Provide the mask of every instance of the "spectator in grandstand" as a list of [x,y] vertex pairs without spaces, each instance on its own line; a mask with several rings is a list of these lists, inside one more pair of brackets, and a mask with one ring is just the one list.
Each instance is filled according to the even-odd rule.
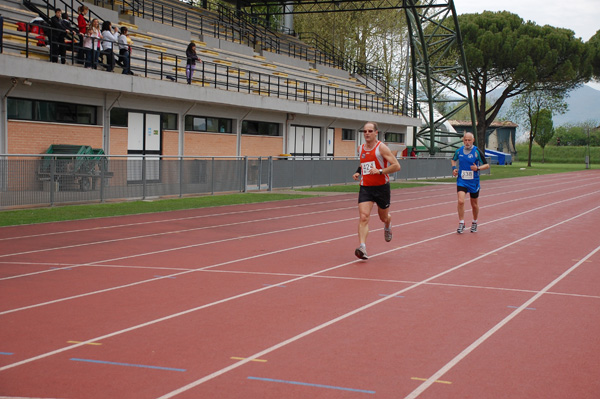
[[84,42],[83,46],[85,51],[85,68],[91,68],[96,69],[97,67],[100,48],[100,39],[102,38],[101,33],[99,27],[99,20],[94,18],[90,23],[88,27],[84,36]]
[[77,62],[81,64],[84,60],[85,50],[84,52],[83,43],[84,36],[87,31],[88,21],[86,17],[89,10],[88,6],[82,5],[78,9],[78,13],[77,24],[79,32],[79,50],[77,56]]
[[122,74],[134,74],[130,70],[130,47],[128,43],[128,28],[124,26],[120,28],[120,34],[118,38],[119,54],[119,58],[118,62],[123,69]]
[[102,25],[102,53],[106,59],[105,66],[107,71],[112,72],[114,68],[115,64],[115,59],[113,51],[113,43],[118,43],[118,35],[117,28],[112,26],[111,21],[104,21]]
[[194,42],[190,42],[186,50],[186,54],[187,60],[186,70],[187,84],[191,84],[194,71],[196,65],[196,61],[202,62],[198,57],[196,53],[196,46]]
[[76,40],[77,35],[78,31],[78,28],[69,17],[68,13],[64,12],[62,15],[62,23],[66,31],[69,32],[65,38],[65,47],[74,51],[74,47],[73,45]]
[[51,61],[57,64],[59,55],[61,56],[61,63],[64,64],[66,63],[66,49],[65,40],[67,33],[71,33],[71,30],[66,29],[63,23],[62,16],[62,10],[58,8],[55,10],[55,14],[50,20],[52,29],[50,33],[51,51]]

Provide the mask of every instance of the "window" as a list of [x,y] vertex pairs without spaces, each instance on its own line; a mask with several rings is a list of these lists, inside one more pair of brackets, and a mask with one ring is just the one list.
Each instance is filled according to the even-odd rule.
[[281,136],[279,124],[275,123],[255,121],[242,121],[241,133],[244,134],[254,135],[277,136]]
[[404,143],[405,137],[404,133],[386,133],[385,136],[385,140],[386,142],[395,143]]
[[112,110],[111,108],[110,121],[110,125],[112,126],[127,127],[128,125],[128,111],[127,109],[119,108],[113,108]]
[[178,128],[177,118],[177,114],[169,113],[161,113],[161,124],[162,130],[177,130]]
[[189,131],[228,133],[233,133],[232,128],[232,119],[205,117],[187,115],[185,119],[185,130]]
[[342,140],[349,140],[354,141],[356,136],[355,135],[355,131],[350,129],[342,129]]
[[93,125],[97,125],[97,107],[85,105],[50,101],[22,99],[9,98],[7,105],[9,119],[27,120],[47,122],[70,123]]

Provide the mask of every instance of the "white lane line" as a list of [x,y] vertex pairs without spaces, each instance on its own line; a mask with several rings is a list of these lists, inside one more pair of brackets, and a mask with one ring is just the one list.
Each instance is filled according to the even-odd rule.
[[[229,366],[219,370],[179,388],[171,392],[161,396],[156,399],[168,399],[193,388],[239,367],[255,359],[263,357],[272,352],[345,319],[404,293],[427,283],[433,280],[457,270],[465,266],[492,254],[498,252],[558,226],[572,221],[578,218],[600,209],[600,206],[594,208],[533,233],[509,243],[447,270],[393,293],[387,296],[356,309],[295,336],[254,354]],[[432,384],[441,377],[445,373],[436,373],[420,386]],[[519,308],[515,313],[522,310],[530,304],[530,300]],[[563,276],[569,273],[575,267],[571,267]],[[541,296],[544,292],[541,292],[533,298]],[[371,257],[379,256],[382,254],[378,254]],[[599,250],[599,246],[593,253]]]
[[[388,297],[384,297],[380,299],[307,331],[238,362],[224,369],[220,370],[177,390],[175,394],[182,392],[249,362],[301,338],[378,304],[426,283],[434,279],[459,269],[488,255],[509,247],[526,239],[587,214],[599,208],[599,206],[524,237],[477,257],[397,292]],[[271,289],[274,287],[264,287],[180,312],[111,333],[52,351],[17,362],[0,367],[0,371],[6,370],[76,348],[92,342],[100,342],[108,338],[146,327],[209,307]],[[340,268],[360,261],[356,260],[303,276],[280,282],[280,284],[288,284]],[[408,247],[417,245],[456,233],[452,232],[433,237],[379,254],[373,255],[372,258]],[[175,395],[168,394],[160,398],[167,398]]]
[[[0,238],[0,241],[20,239],[26,239],[63,234],[68,234],[117,228],[137,226],[188,220],[244,214],[256,212],[294,208],[343,202],[356,201],[355,196],[350,199],[343,199],[328,201],[315,202],[304,204],[281,206],[248,210],[185,217],[181,218],[174,218],[134,223],[107,226],[95,227],[87,229],[81,229],[53,232],[23,236],[13,236],[4,238]],[[546,188],[562,184],[553,180],[553,183],[542,187],[531,187],[530,183],[525,183],[506,186],[511,188],[513,191],[496,194],[488,195],[488,197],[499,195],[505,195],[517,192],[540,188]],[[412,198],[403,198],[399,200],[392,201],[394,204],[411,201],[420,201],[427,199],[442,197],[447,197],[446,189],[427,190],[428,191],[442,191],[443,194]],[[67,248],[71,248],[75,246],[72,246],[40,249],[33,251],[0,255],[2,257]],[[77,246],[93,245],[106,242],[113,242],[109,240],[89,243],[78,244]],[[166,234],[174,234],[180,232],[192,231],[194,229],[158,233],[155,235]],[[335,210],[355,209],[355,205],[350,207],[336,208]],[[575,181],[569,181],[572,183],[590,180],[592,178],[586,178]],[[526,189],[516,190],[514,188],[522,185],[526,185]],[[128,239],[143,238],[148,236],[132,236],[132,237],[122,239]],[[146,215],[147,214],[127,215],[130,216]],[[494,189],[503,189],[506,188],[502,186]],[[298,215],[287,215],[287,217],[293,217]],[[302,216],[307,214],[299,214]]]
[[449,371],[462,360],[513,319],[531,305],[538,299],[566,277],[588,259],[600,250],[600,245],[589,253],[580,261],[575,264],[524,303],[514,311],[480,337],[449,362],[441,368],[418,387],[405,397],[405,399],[415,399],[428,388],[437,380]]
[[[76,267],[96,265],[100,263],[150,255],[163,252],[174,251],[181,249],[187,249],[191,247],[223,242],[222,240],[213,242],[177,247],[155,252],[142,253],[119,258],[106,259],[89,263],[85,263],[71,266]],[[73,246],[34,250],[26,252],[0,255],[0,258],[25,254],[43,252],[104,243],[119,241],[120,239],[100,241],[92,243],[79,244]],[[182,232],[221,227],[228,227],[239,224],[245,224],[255,222],[256,220],[249,221],[237,222],[223,225],[209,226],[193,229],[159,233],[146,236],[135,236],[123,239],[135,239],[167,234],[174,234]],[[524,200],[571,190],[568,188],[559,190],[538,194],[484,206],[482,209],[487,209],[494,206],[503,205],[512,202]],[[454,200],[444,202],[425,205],[393,211],[391,213],[409,212],[420,209],[454,203]],[[53,272],[57,270],[42,270],[34,272],[0,278],[0,281],[30,276],[33,275]],[[266,234],[271,234],[293,230],[293,229],[286,229],[257,234],[231,238],[231,240],[245,238],[251,238]],[[276,217],[279,218],[285,218],[310,215],[330,211],[318,211],[302,214],[291,215]],[[347,218],[328,222],[333,223],[346,222],[355,218]],[[432,218],[422,219],[418,221],[404,223],[403,225],[420,222],[437,218],[437,216]],[[295,229],[310,228],[318,225],[297,226]],[[510,192],[506,192],[502,194],[513,194],[524,190],[517,190]],[[596,184],[591,183],[580,187]],[[449,215],[447,214],[438,217],[444,217]],[[496,194],[491,196],[502,195]]]
[[[298,249],[355,236],[355,233],[350,235],[342,236],[281,249],[249,257],[236,259],[195,269],[188,270],[159,277],[139,281],[132,283],[57,299],[49,301],[3,311],[0,314],[2,315],[53,304],[65,301],[84,297],[139,285],[167,278],[179,276],[195,272],[257,258],[285,252]],[[493,223],[512,218],[562,203],[571,201],[591,195],[599,193],[599,191],[589,193],[548,204],[487,222],[479,224],[482,226]],[[238,237],[220,240],[212,242],[192,245],[184,247],[157,251],[150,254],[169,252],[169,251],[229,241],[248,237]],[[132,255],[129,256],[74,266],[70,267],[92,266],[99,263],[137,257],[141,255]],[[447,214],[405,223],[398,226],[419,223],[425,220],[429,220],[456,214],[454,212]],[[297,227],[253,235],[251,237],[300,229]],[[397,251],[411,246],[414,244],[408,244],[404,246],[395,248],[370,257]],[[312,227],[333,223],[331,222],[326,222],[318,224],[300,227],[303,228]],[[432,238],[435,239],[456,233],[451,232]],[[507,202],[523,200],[522,198],[513,200]],[[427,242],[429,239],[417,242]],[[357,262],[356,260],[347,264]],[[58,271],[55,268],[52,272]],[[6,279],[13,278],[8,276]]]

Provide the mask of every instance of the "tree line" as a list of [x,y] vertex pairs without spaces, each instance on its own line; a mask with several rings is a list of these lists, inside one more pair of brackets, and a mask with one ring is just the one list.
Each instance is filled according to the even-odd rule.
[[[476,114],[478,147],[485,148],[485,133],[496,118],[508,99],[514,98],[511,116],[530,131],[529,141],[530,147],[537,138],[550,135],[547,118],[566,111],[565,99],[572,90],[591,80],[600,80],[600,30],[586,42],[576,37],[572,30],[545,25],[540,26],[531,21],[526,21],[517,15],[506,11],[496,12],[485,11],[477,14],[463,14],[458,16]],[[410,75],[407,62],[407,27],[404,10],[395,10],[312,14],[298,14],[295,19],[295,30],[316,32],[346,54],[356,60],[378,66],[385,71],[386,80],[402,89]],[[456,54],[449,54],[448,63],[456,62]]]

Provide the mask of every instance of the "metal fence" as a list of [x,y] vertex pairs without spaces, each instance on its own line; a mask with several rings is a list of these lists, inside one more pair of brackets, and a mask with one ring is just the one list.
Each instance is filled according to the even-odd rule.
[[[234,192],[267,191],[344,184],[356,184],[352,178],[359,162],[357,158],[326,157],[322,158],[300,157],[174,157],[150,155],[145,156],[131,155],[123,156],[105,155],[45,154],[41,155],[0,155],[0,209],[75,203],[101,202],[117,200],[144,199],[162,197],[177,197]],[[400,180],[448,177],[451,173],[448,158],[419,158],[415,159],[400,159],[401,171],[391,176],[391,180]]]

